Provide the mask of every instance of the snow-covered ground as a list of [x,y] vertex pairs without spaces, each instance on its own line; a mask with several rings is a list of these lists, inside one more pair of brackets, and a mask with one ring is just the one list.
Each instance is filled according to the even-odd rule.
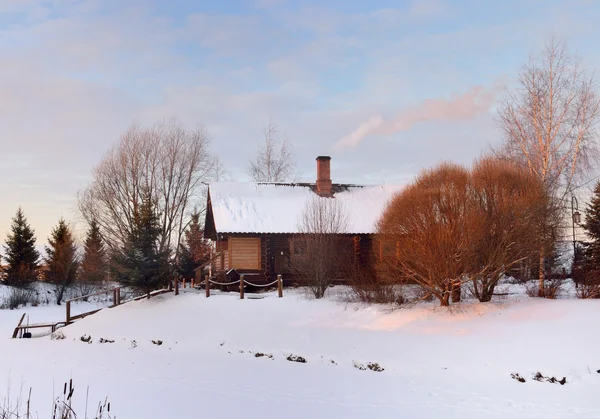
[[[0,310],[0,383],[11,381],[11,393],[32,387],[33,406],[44,418],[49,410],[53,389],[58,393],[64,381],[72,377],[76,387],[76,404],[83,405],[87,385],[91,405],[107,396],[117,417],[124,418],[405,418],[600,418],[600,335],[599,330],[600,300],[543,300],[514,295],[490,304],[467,302],[447,310],[428,302],[404,309],[344,303],[340,298],[307,301],[302,292],[287,290],[282,300],[270,293],[239,300],[235,293],[214,295],[206,299],[203,293],[187,289],[178,297],[169,294],[104,310],[63,329],[65,340],[45,338],[10,340],[10,334],[24,310],[33,322],[64,319],[64,308],[52,305],[13,310]],[[568,379],[565,385],[533,381],[532,376],[535,372]],[[376,372],[355,367],[377,362],[385,371]],[[305,357],[306,363],[287,361],[289,354]],[[527,380],[523,384],[511,378],[511,373],[518,373]],[[91,335],[92,343],[81,342],[82,335]],[[114,343],[99,343],[100,338],[114,340]],[[257,352],[270,356],[256,357]]]

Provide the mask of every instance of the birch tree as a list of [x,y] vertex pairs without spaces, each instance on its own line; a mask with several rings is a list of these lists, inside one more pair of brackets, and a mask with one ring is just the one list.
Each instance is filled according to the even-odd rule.
[[289,182],[294,180],[296,164],[294,158],[292,146],[288,139],[285,136],[281,141],[277,139],[277,127],[270,121],[268,125],[264,130],[264,143],[259,147],[257,155],[255,159],[250,161],[250,165],[248,173],[255,182]]
[[175,257],[192,207],[204,207],[201,191],[203,183],[214,179],[215,159],[210,153],[207,132],[202,128],[191,130],[185,129],[177,121],[155,124],[152,128],[130,127],[115,146],[105,156],[93,172],[93,181],[79,196],[79,208],[86,221],[95,220],[108,247],[113,251],[122,247],[132,234],[135,226],[135,215],[139,213],[140,206],[147,195],[155,203],[159,226],[158,245],[159,253],[171,249]]
[[[588,171],[598,155],[597,136],[600,102],[594,77],[585,71],[576,57],[572,55],[565,44],[552,38],[546,44],[541,54],[532,57],[520,72],[516,88],[507,93],[499,109],[499,124],[505,134],[505,142],[497,153],[523,165],[541,181],[552,199],[547,209],[547,220],[553,219],[554,213],[565,207],[561,202],[573,189],[574,183]],[[541,247],[539,254],[539,295],[544,296],[545,258],[549,251],[548,247]],[[542,234],[549,240],[555,235],[553,223],[548,223]]]

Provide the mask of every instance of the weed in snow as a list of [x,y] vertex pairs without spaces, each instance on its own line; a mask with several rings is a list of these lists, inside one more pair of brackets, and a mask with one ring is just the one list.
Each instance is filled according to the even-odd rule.
[[137,343],[136,340],[132,340],[131,343],[130,349],[133,349],[137,347]]
[[294,362],[303,363],[307,363],[306,359],[304,357],[296,355],[291,354],[289,355],[288,355],[286,359],[289,361]]
[[271,354],[267,354],[259,352],[258,352],[253,355],[257,358],[264,357],[266,357],[270,359],[274,359],[274,356]]
[[156,345],[159,346],[160,346],[164,343],[163,342],[162,340],[152,340],[151,342]]
[[90,335],[85,335],[84,333],[84,335],[80,337],[80,340],[83,342],[92,344],[92,336]]
[[510,377],[522,383],[524,383],[526,382],[525,378],[524,378],[517,373],[512,373]]
[[541,372],[538,371],[535,375],[534,373],[533,379],[536,381],[542,382],[557,383],[563,385],[567,383],[566,377],[564,377],[560,380],[559,380],[555,377],[544,376]]
[[51,334],[51,340],[62,340],[66,338],[63,331],[61,330],[57,330]]
[[379,372],[383,372],[385,369],[378,364],[379,363],[370,362],[365,365],[359,362],[355,361],[353,361],[353,363],[354,367],[362,371],[371,370],[369,371]]
[[98,342],[101,343],[113,343],[116,341],[112,340],[103,338],[100,338]]

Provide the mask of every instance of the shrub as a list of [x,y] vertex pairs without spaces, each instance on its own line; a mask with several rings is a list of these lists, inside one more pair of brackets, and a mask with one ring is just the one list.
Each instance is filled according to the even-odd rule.
[[401,290],[402,284],[395,285],[392,282],[378,276],[377,272],[365,269],[361,264],[351,264],[347,275],[349,284],[355,296],[359,301],[371,304],[396,304],[400,305],[404,303],[405,299]]
[[24,305],[31,304],[37,304],[37,299],[36,295],[34,291],[28,288],[18,287],[11,287],[7,298],[3,306],[12,310]]
[[591,299],[600,298],[600,284],[589,282],[583,282],[579,283],[577,288],[576,293],[577,298],[584,299]]

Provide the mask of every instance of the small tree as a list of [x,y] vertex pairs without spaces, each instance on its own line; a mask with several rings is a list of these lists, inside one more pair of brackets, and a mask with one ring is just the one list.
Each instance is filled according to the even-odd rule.
[[8,235],[4,248],[7,267],[5,271],[6,276],[5,281],[8,285],[23,285],[37,279],[38,263],[40,256],[35,246],[36,240],[34,232],[30,227],[20,207],[12,220],[11,231]]
[[194,275],[194,269],[210,258],[210,243],[204,239],[204,233],[199,221],[200,214],[196,212],[192,216],[189,226],[184,235],[184,243],[181,244],[181,249],[179,255],[178,272],[185,278],[192,278]]
[[292,256],[291,263],[292,270],[303,283],[307,284],[315,298],[322,298],[325,292],[335,278],[341,274],[348,257],[343,251],[349,246],[339,245],[347,238],[340,236],[348,231],[348,217],[342,204],[334,198],[325,198],[316,196],[306,204],[298,224],[299,235],[295,240],[295,246],[298,247]]
[[142,291],[150,296],[150,292],[165,285],[168,281],[170,272],[169,254],[166,249],[161,249],[159,243],[160,233],[159,218],[155,211],[155,207],[150,196],[145,194],[142,202],[138,206],[139,210],[134,215],[133,229],[120,252],[116,253],[114,263],[117,279],[122,284]]
[[61,218],[57,226],[52,230],[51,235],[48,239],[49,244],[46,248],[46,260],[47,269],[45,273],[47,281],[55,284],[56,303],[60,305],[64,296],[65,289],[76,280],[77,271],[79,263],[77,256],[77,247],[74,241],[72,233],[65,221]]
[[277,128],[270,121],[264,132],[264,144],[259,149],[255,160],[251,160],[248,172],[252,179],[256,182],[286,182],[293,181],[294,177],[295,163],[291,145],[287,137],[280,141],[276,140]]
[[107,278],[107,265],[106,250],[101,236],[99,227],[96,221],[92,219],[84,244],[84,253],[81,265],[80,280],[89,283],[96,284],[100,284]]

